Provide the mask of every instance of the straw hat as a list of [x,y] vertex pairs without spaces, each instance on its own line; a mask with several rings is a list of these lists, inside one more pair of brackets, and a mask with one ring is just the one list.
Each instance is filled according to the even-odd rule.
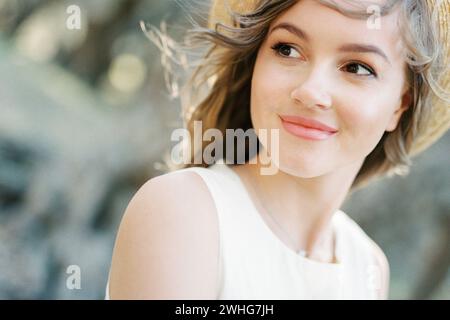
[[[450,105],[446,102],[433,96],[431,103],[433,110],[428,126],[418,135],[413,144],[411,153],[413,156],[423,151],[439,139],[450,127]],[[257,2],[256,0],[213,0],[208,23],[209,27],[213,29],[216,23],[220,22],[225,25],[237,27],[232,21],[232,17],[228,13],[230,9],[241,14],[250,13],[254,8]],[[448,66],[450,62],[450,0],[426,0],[428,5],[432,8],[435,8],[437,3],[441,2],[438,9],[439,32],[440,42],[444,44],[444,65]],[[450,74],[448,71],[440,81],[440,85],[448,92],[450,91]]]

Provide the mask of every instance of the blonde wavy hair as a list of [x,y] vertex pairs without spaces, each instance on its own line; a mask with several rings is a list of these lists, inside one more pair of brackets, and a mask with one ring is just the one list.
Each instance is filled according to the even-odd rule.
[[[193,27],[187,31],[183,44],[179,44],[166,34],[164,22],[160,30],[153,26],[146,28],[142,25],[149,39],[159,47],[162,53],[162,62],[165,68],[165,78],[167,86],[173,96],[181,98],[183,124],[194,140],[194,121],[202,121],[203,131],[212,128],[219,129],[225,137],[225,129],[241,129],[245,131],[252,128],[250,113],[251,80],[257,53],[266,36],[272,21],[295,4],[299,0],[259,0],[254,11],[247,13],[230,12],[235,22],[234,26],[218,23],[208,26],[191,19]],[[428,124],[429,116],[432,111],[431,102],[433,96],[449,101],[448,94],[439,84],[439,80],[447,66],[443,65],[444,51],[439,41],[436,16],[429,8],[425,0],[389,0],[381,7],[380,16],[386,15],[399,5],[401,12],[401,25],[399,30],[406,49],[407,79],[412,95],[411,105],[403,114],[396,129],[391,132],[385,132],[377,145],[365,159],[351,186],[350,192],[360,188],[376,177],[408,174],[411,163],[412,145],[420,130]],[[368,19],[367,7],[371,1],[346,0],[352,9],[342,7],[332,0],[318,0],[323,4],[351,18],[358,19]],[[197,166],[208,167],[207,163],[194,164],[195,155],[203,152],[206,142],[194,149],[195,145],[192,140],[188,146],[191,157],[191,163],[175,166],[166,158],[166,164],[169,171],[186,167]],[[179,65],[188,77],[178,93]],[[246,144],[246,161],[252,156]],[[192,59],[195,55],[199,55],[199,59]],[[227,154],[225,144],[223,154]]]

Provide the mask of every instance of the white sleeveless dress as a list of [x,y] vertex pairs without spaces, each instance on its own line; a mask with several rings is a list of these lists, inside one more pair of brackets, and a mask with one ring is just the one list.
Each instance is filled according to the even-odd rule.
[[[218,300],[231,299],[243,300],[254,299],[380,299],[381,275],[373,249],[373,242],[368,236],[350,217],[340,210],[336,211],[332,218],[332,225],[336,234],[335,253],[338,263],[327,263],[315,261],[296,253],[282,242],[272,231],[258,213],[239,176],[229,167],[222,163],[217,163],[207,168],[199,167],[187,168],[168,173],[173,174],[184,171],[193,171],[200,175],[208,188],[216,206],[218,216],[220,245],[219,260],[219,287]],[[107,282],[105,299],[109,299],[109,281]]]

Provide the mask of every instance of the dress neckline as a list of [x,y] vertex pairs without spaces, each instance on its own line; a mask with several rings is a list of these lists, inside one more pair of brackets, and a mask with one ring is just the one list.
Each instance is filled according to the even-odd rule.
[[251,209],[250,215],[256,220],[258,225],[263,229],[264,234],[265,234],[278,244],[279,247],[289,256],[302,262],[316,266],[320,266],[339,269],[342,267],[342,258],[340,254],[340,246],[342,241],[339,230],[337,226],[337,220],[342,213],[339,209],[333,214],[331,222],[334,235],[334,256],[338,262],[325,262],[314,260],[297,253],[286,245],[272,230],[266,223],[261,216],[249,194],[246,187],[241,178],[235,171],[226,164],[221,162],[215,164],[216,167],[220,167],[225,169],[237,183],[240,189],[242,189],[246,199],[251,205],[252,211]]

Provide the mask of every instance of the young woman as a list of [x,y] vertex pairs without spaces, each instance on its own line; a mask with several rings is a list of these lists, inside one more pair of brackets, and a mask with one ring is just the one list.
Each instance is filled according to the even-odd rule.
[[[128,299],[387,299],[389,286],[389,265],[382,251],[351,218],[339,209],[349,194],[374,179],[407,170],[411,158],[437,140],[449,128],[449,74],[447,69],[449,52],[449,1],[404,0],[400,1],[353,1],[297,0],[213,1],[208,28],[195,28],[190,35],[191,43],[210,45],[183,90],[186,127],[194,141],[196,121],[200,121],[203,130],[217,128],[225,138],[226,129],[254,129],[260,147],[253,154],[249,142],[245,146],[244,163],[237,163],[224,156],[213,164],[192,161],[169,173],[151,179],[141,187],[128,206],[117,236],[107,289],[107,298]],[[203,153],[208,141],[199,145],[189,144],[190,160]],[[276,170],[266,175],[259,155],[264,153]],[[224,144],[214,153],[225,155],[240,148]],[[264,138],[261,129],[276,131],[278,135]]]

